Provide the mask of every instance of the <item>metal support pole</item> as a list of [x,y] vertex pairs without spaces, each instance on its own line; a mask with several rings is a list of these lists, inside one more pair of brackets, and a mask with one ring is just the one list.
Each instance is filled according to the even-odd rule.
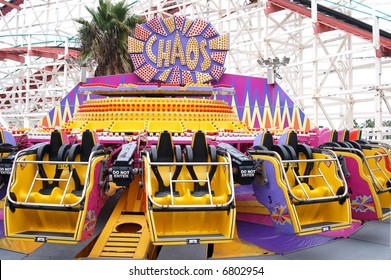
[[[376,72],[375,85],[376,90],[375,97],[375,134],[378,141],[382,141],[382,108],[383,92],[381,88],[381,78],[382,72],[381,57],[377,57],[375,54],[375,71]],[[373,37],[373,44],[375,53],[380,49],[380,41],[379,20],[376,14],[376,5],[375,0],[373,0],[372,6],[373,18],[373,27],[372,31]]]
[[317,51],[318,47],[317,42],[317,34],[315,34],[315,27],[317,23],[317,1],[315,0],[311,0],[311,16],[313,27],[313,33],[314,31],[313,38],[313,59],[312,64],[313,62],[312,81],[312,89],[314,105],[314,122],[315,126],[319,126],[319,105],[320,99],[318,85],[318,70]]
[[31,75],[31,60],[32,40],[31,35],[28,35],[27,39],[28,41],[28,51],[26,57],[26,66],[27,64],[26,71],[26,85],[25,104],[23,121],[25,129],[30,127],[30,122],[28,116],[28,115],[30,111],[30,99],[31,93],[30,89]]

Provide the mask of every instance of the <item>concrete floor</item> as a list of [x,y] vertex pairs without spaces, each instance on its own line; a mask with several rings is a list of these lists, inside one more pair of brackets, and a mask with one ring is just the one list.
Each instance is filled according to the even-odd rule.
[[[390,223],[388,219],[387,221],[371,221],[365,224],[356,232],[348,238],[337,239],[322,245],[317,246],[281,255],[277,254],[263,256],[241,257],[236,259],[253,259],[276,260],[391,260],[390,241]],[[86,245],[86,243],[82,243],[75,245],[64,245],[60,244],[46,243],[31,253],[27,254],[1,249],[0,250],[0,260],[68,260],[75,259],[77,255]],[[197,247],[193,245],[191,246],[175,246],[163,247],[158,258],[160,260],[166,260],[170,259],[185,260],[204,259],[205,255],[206,246],[201,245]]]
[[[288,253],[283,255],[279,254],[262,255],[247,257],[239,257],[235,259],[289,260],[391,260],[390,237],[390,219],[383,221],[371,221],[366,223],[357,231],[348,238],[337,239],[327,243],[313,247]],[[0,249],[0,260],[71,260],[77,258],[77,256],[89,242],[85,242],[74,245],[68,245],[48,243],[44,244],[29,254],[2,249]],[[206,253],[206,245],[189,246],[168,246],[161,249],[158,260],[197,260],[205,259]],[[109,199],[99,217],[96,229],[97,233],[103,229],[105,222],[109,217],[114,207],[116,202],[121,194],[119,193]]]

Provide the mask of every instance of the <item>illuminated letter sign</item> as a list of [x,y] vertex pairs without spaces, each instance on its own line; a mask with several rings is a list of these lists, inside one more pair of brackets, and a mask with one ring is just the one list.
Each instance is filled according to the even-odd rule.
[[134,38],[129,37],[128,44],[129,52],[135,68],[135,74],[146,82],[150,82],[154,80],[170,83],[178,83],[183,85],[191,83],[205,83],[213,80],[218,81],[221,77],[225,70],[224,63],[229,47],[229,39],[228,34],[219,35],[214,27],[209,23],[201,19],[191,20],[181,16],[173,16],[173,17],[162,19],[155,17],[144,24],[136,26],[135,34]]

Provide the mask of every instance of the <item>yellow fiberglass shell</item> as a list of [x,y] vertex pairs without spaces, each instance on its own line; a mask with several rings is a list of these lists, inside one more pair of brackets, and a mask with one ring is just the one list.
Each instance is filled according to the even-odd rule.
[[[290,195],[289,188],[294,196],[296,193],[294,188],[298,188],[291,168],[284,169],[278,158],[273,156],[259,155],[253,155],[254,159],[260,158],[265,161],[273,167],[268,169],[269,173],[267,175],[270,180],[263,193],[265,197],[276,197],[278,193],[283,193],[293,229],[297,235],[304,235],[323,232],[322,227],[326,224],[330,226],[330,230],[345,228],[350,227],[351,223],[351,218],[350,205],[348,200],[341,205],[338,201],[322,201],[300,204],[295,202],[296,200]],[[316,175],[319,169],[323,171],[334,191],[343,185],[342,180],[337,176],[335,166],[330,165],[329,167],[324,163],[316,163],[314,167],[312,175]],[[315,177],[309,180],[309,184],[314,190],[308,195],[312,198],[320,198],[328,193],[323,192],[316,190],[316,186],[324,188],[324,184],[318,177],[314,176]],[[327,156],[321,154],[314,154],[314,159],[321,159]],[[268,208],[267,202],[266,198],[263,204]],[[305,169],[299,165],[299,171]],[[272,213],[271,209],[268,210]]]
[[[308,231],[312,232],[316,229],[311,229],[311,224],[320,224],[330,222],[335,229],[348,228],[351,224],[351,208],[349,198],[342,205],[339,201],[335,201],[307,204],[309,205],[297,205],[296,209],[300,222],[302,228],[301,231]],[[313,197],[331,196],[338,193],[338,190],[346,185],[342,178],[339,177],[337,167],[337,161],[315,161],[311,174],[308,184],[314,189],[309,192]],[[329,159],[331,156],[321,153],[313,153],[313,159]],[[299,166],[299,170],[303,172],[305,166]],[[308,230],[303,228],[308,226]],[[322,232],[318,228],[317,232]],[[322,178],[326,178],[325,182]]]
[[[274,156],[258,154],[251,155],[255,161],[256,160],[259,159],[268,163],[272,167],[271,170],[273,170],[273,174],[268,173],[267,176],[269,180],[268,184],[265,186],[261,186],[265,188],[263,193],[265,198],[269,196],[269,194],[282,193],[283,198],[285,202],[279,202],[280,205],[284,204],[287,208],[289,215],[289,221],[293,227],[293,231],[296,233],[300,232],[300,226],[295,207],[290,201],[290,196],[288,190],[288,186],[284,175],[284,171],[278,159]],[[258,201],[269,208],[269,212],[272,213],[272,209],[267,203],[263,201]]]
[[[371,197],[373,204],[373,210],[376,214],[377,219],[381,220],[389,217],[389,211],[387,211],[388,215],[384,215],[383,209],[389,209],[391,201],[391,195],[389,192],[385,192],[378,194],[374,184],[378,183],[377,178],[378,174],[380,181],[384,181],[384,175],[377,172],[372,172],[376,174],[375,179],[370,173],[368,167],[366,164],[367,161],[370,169],[377,168],[373,166],[374,160],[365,161],[358,155],[350,152],[336,151],[336,153],[343,155],[347,161],[349,171],[351,174],[350,178],[347,179],[348,184],[351,189],[351,200],[354,200],[357,196],[362,196]],[[383,169],[386,173],[384,174],[389,174],[384,165]],[[365,152],[368,157],[370,152]],[[381,165],[385,164],[383,159]],[[355,181],[360,180],[359,183]]]
[[391,177],[391,173],[390,171],[391,167],[390,160],[391,158],[389,153],[385,149],[372,147],[374,148],[369,149],[363,148],[362,151],[366,158],[369,168],[374,176],[376,177],[376,182],[378,185],[379,189],[386,189],[390,187],[390,183],[387,183]]
[[[90,179],[85,189],[84,207],[80,207],[81,198],[71,193],[75,188],[73,180],[69,180],[68,188],[66,188],[67,182],[60,182],[59,186],[54,188],[50,195],[44,195],[38,192],[42,187],[42,181],[34,180],[36,165],[32,164],[22,164],[24,160],[34,160],[36,155],[29,155],[19,160],[21,163],[16,166],[16,172],[9,191],[14,194],[17,202],[25,202],[27,207],[21,207],[14,210],[9,207],[5,206],[5,233],[8,238],[16,239],[29,240],[34,239],[35,236],[46,237],[48,242],[61,243],[75,243],[89,235],[92,235],[93,227],[90,227],[91,234],[87,232],[85,226],[86,216],[89,211],[93,210],[96,216],[103,205],[104,200],[101,196],[100,188],[97,184],[95,177],[96,172],[100,172],[100,164],[105,156],[100,156],[94,157],[91,163],[90,175]],[[86,176],[86,167],[75,164],[74,168],[78,171],[83,183]],[[70,175],[68,168],[64,170],[59,179],[68,179]],[[68,204],[68,208],[60,208],[61,200],[63,205]],[[50,164],[44,164],[44,168],[48,168]],[[28,206],[36,206],[41,204],[40,208]],[[63,196],[65,190],[65,196]]]
[[[202,196],[196,196],[192,195],[193,188],[193,182],[185,182],[191,178],[185,166],[183,167],[179,176],[176,185],[176,189],[179,193],[178,197],[169,194],[163,197],[158,197],[154,195],[158,190],[158,182],[152,171],[148,161],[148,157],[143,156],[144,168],[144,180],[146,192],[147,209],[146,210],[152,240],[154,244],[186,244],[190,239],[197,240],[201,243],[216,243],[229,241],[233,239],[236,210],[233,206],[225,210],[209,210],[201,206],[207,206],[211,204],[217,205],[227,203],[233,194],[230,185],[230,173],[228,165],[219,165],[214,176],[211,181],[211,190],[215,193],[211,197],[208,193]],[[180,210],[173,208],[167,211],[160,211],[166,207],[170,207],[170,205],[183,206]],[[219,155],[217,158],[218,162],[227,163],[227,159]],[[169,172],[162,172],[163,181],[169,180],[168,176]]]

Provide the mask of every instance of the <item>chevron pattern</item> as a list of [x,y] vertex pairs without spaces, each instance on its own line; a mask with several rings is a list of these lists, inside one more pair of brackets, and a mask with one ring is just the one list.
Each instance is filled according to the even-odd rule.
[[[302,131],[307,131],[314,127],[310,120],[305,116],[304,112],[297,107],[292,100],[283,90],[278,84],[272,85],[267,84],[266,78],[251,77],[231,74],[224,74],[220,79],[219,84],[223,84],[230,85],[235,88],[236,94],[232,96],[230,95],[216,95],[215,98],[226,101],[229,105],[233,106],[237,113],[240,120],[246,123],[249,127],[254,128],[283,129],[288,127]],[[102,96],[77,94],[79,85],[77,85],[46,117],[44,117],[39,125],[49,127],[61,126],[71,118],[81,103],[90,98],[100,98]],[[121,75],[97,77],[89,79],[86,83],[103,83],[116,85],[130,83],[137,84],[143,81],[134,74],[125,74]]]

